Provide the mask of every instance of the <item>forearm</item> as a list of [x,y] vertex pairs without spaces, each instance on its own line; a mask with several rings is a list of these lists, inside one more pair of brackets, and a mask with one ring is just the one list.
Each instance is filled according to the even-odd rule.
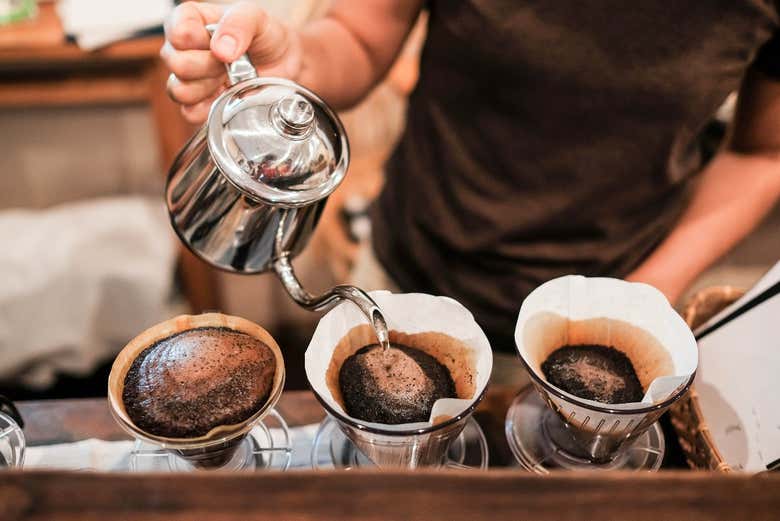
[[417,0],[392,1],[365,2],[338,1],[324,18],[310,23],[298,33],[301,56],[301,65],[297,80],[319,94],[336,109],[348,108],[362,99],[384,76],[392,64],[421,9],[421,2]]
[[739,154],[731,151],[722,151],[710,164],[703,173],[690,204],[671,233],[640,267],[627,278],[652,284],[666,294],[670,301],[674,302],[691,282],[703,271],[749,233],[761,221],[780,198],[780,156]]
[[303,56],[298,81],[318,94],[336,109],[345,109],[355,104],[379,82],[384,71],[379,70],[366,50],[343,24],[332,18],[324,18],[308,25],[300,34]]
[[[390,68],[422,7],[422,0],[336,0],[325,18],[311,23],[299,31],[270,16],[255,1],[243,0],[227,6],[205,2],[185,2],[177,6],[165,20],[166,41],[161,50],[161,57],[171,71],[166,86],[169,96],[180,104],[183,116],[192,123],[201,123],[206,119],[213,100],[226,88],[224,64],[235,61],[245,52],[261,76],[276,76],[296,80],[319,94],[336,109],[348,108],[365,96]],[[210,24],[218,25],[212,37],[205,27]]]

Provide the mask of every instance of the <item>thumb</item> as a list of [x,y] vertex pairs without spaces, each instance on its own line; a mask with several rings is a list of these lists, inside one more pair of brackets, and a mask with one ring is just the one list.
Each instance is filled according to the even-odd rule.
[[220,60],[224,62],[232,62],[246,52],[254,38],[263,33],[264,29],[268,22],[268,15],[253,2],[238,2],[227,10],[221,19],[210,45],[213,54]]

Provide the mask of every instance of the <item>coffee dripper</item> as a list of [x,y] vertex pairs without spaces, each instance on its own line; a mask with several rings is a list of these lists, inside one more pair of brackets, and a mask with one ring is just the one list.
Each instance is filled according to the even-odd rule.
[[[550,469],[656,470],[660,467],[665,449],[663,433],[657,419],[685,394],[693,381],[697,363],[696,342],[689,328],[660,292],[648,285],[598,277],[567,276],[549,281],[532,292],[524,301],[519,313],[515,333],[517,352],[534,386],[523,390],[511,405],[506,420],[506,434],[511,449],[522,466],[539,473],[547,473]],[[609,404],[578,397],[550,383],[541,370],[542,361],[559,346],[568,345],[608,345],[627,353],[637,371],[645,375],[645,396],[641,402]]]
[[[112,365],[108,380],[108,399],[110,412],[121,428],[136,440],[136,447],[131,454],[130,463],[131,470],[160,470],[187,471],[197,469],[243,470],[256,468],[258,459],[262,459],[267,466],[285,469],[288,465],[291,451],[287,424],[274,408],[282,393],[286,373],[281,349],[270,334],[258,325],[244,319],[215,313],[193,316],[183,315],[167,320],[148,329],[131,340],[120,352]],[[250,416],[235,424],[218,425],[205,434],[196,437],[174,438],[153,434],[136,425],[127,410],[123,397],[126,376],[139,354],[159,341],[181,332],[199,328],[225,328],[246,334],[262,341],[272,351],[276,366],[272,386],[266,401]],[[268,422],[276,427],[286,439],[280,444],[275,443],[268,428]],[[258,446],[258,440],[249,432],[258,429],[267,446]]]
[[[289,295],[300,306],[313,311],[327,310],[343,300],[350,301],[360,309],[374,329],[381,344],[388,345],[386,324],[379,307],[362,289],[341,284],[320,295],[309,294],[295,275],[291,261],[307,244],[318,222],[328,197],[342,181],[349,163],[349,145],[343,126],[335,112],[313,92],[289,80],[267,77],[260,78],[246,54],[226,66],[231,86],[213,102],[207,121],[177,155],[169,172],[166,188],[166,202],[172,225],[182,242],[197,256],[211,265],[229,272],[247,274],[275,272]],[[206,27],[212,35],[216,27],[211,25]]]
[[435,402],[426,421],[400,424],[375,423],[354,417],[349,414],[340,395],[339,375],[344,359],[372,342],[371,332],[354,309],[346,306],[337,307],[321,318],[303,358],[307,379],[314,395],[329,415],[316,435],[312,455],[312,465],[319,469],[323,460],[328,460],[337,468],[354,467],[369,463],[383,468],[460,467],[485,468],[488,462],[487,443],[473,414],[485,394],[493,363],[492,353],[488,339],[469,311],[451,298],[420,294],[394,294],[387,291],[375,291],[370,294],[389,314],[392,340],[396,343],[423,350],[427,347],[436,349],[430,355],[445,354],[439,361],[447,366],[458,393],[457,398],[441,399]]

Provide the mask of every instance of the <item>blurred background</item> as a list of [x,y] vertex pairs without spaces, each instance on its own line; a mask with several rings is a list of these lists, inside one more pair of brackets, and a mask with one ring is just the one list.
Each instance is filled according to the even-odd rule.
[[[0,251],[0,393],[15,399],[104,395],[108,369],[115,354],[138,332],[177,313],[216,310],[249,318],[271,331],[286,352],[289,388],[305,388],[302,357],[319,315],[296,308],[273,275],[237,276],[214,271],[181,249],[170,228],[162,197],[164,178],[173,157],[193,131],[164,92],[167,72],[159,61],[163,17],[172,7],[171,0],[64,0],[58,1],[0,0],[0,238],[5,245]],[[425,18],[423,14],[387,79],[359,106],[343,115],[354,157],[346,180],[331,198],[313,240],[295,264],[301,278],[312,291],[347,281],[359,244],[371,232],[363,212],[382,185],[382,166],[404,127],[406,100],[416,81],[418,56],[425,39]],[[705,285],[726,284],[748,287],[780,256],[779,209],[753,235],[697,281],[688,294]],[[261,0],[257,4],[296,27],[324,13],[331,0]],[[722,108],[702,138],[702,148],[711,152],[717,147],[732,111],[733,99]]]

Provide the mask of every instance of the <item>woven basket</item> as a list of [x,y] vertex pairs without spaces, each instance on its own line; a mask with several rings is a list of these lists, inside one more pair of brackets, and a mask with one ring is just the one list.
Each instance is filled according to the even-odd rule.
[[[688,395],[671,408],[671,421],[677,433],[688,463],[692,468],[722,472],[728,472],[732,470],[718,451],[701,410],[697,392],[693,385]],[[744,291],[729,286],[719,286],[705,289],[696,293],[685,308],[683,315],[689,326],[694,329],[701,325],[714,315],[735,301],[743,295]]]

